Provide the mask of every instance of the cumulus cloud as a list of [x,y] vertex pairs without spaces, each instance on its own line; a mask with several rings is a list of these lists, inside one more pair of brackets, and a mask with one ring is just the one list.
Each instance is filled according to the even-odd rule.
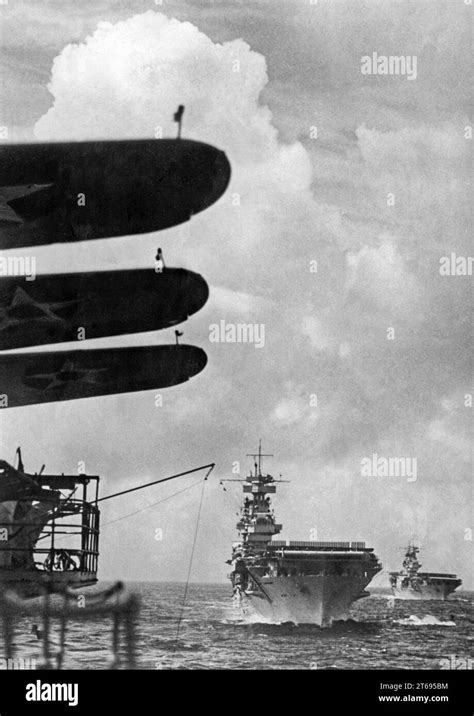
[[[154,136],[156,127],[160,125],[165,133],[173,133],[172,115],[180,103],[187,104],[186,121],[187,136],[198,131],[200,137],[215,137],[216,126],[220,138],[225,140],[226,145],[235,143],[240,125],[250,120],[252,143],[243,148],[249,158],[257,158],[270,151],[276,132],[268,133],[268,109],[257,107],[258,94],[266,79],[265,58],[253,52],[244,41],[238,40],[220,45],[214,43],[194,25],[168,18],[162,14],[150,11],[118,23],[100,22],[95,32],[79,44],[68,45],[54,61],[51,81],[48,87],[54,98],[53,107],[36,123],[35,132],[39,138],[130,137]],[[260,141],[263,132],[266,142]]]
[[381,237],[380,245],[376,247],[365,245],[360,250],[346,254],[347,265],[346,284],[346,299],[347,303],[354,302],[358,298],[364,300],[364,308],[370,311],[377,309],[388,309],[394,318],[407,318],[406,313],[411,314],[407,317],[417,321],[422,319],[423,315],[422,305],[423,297],[415,275],[411,273],[397,248],[388,237]]
[[279,421],[287,425],[297,422],[300,418],[302,413],[298,401],[286,399],[280,402],[276,407],[274,413],[274,418]]
[[329,332],[329,326],[313,315],[303,316],[302,327],[302,332],[309,337],[311,343],[318,352],[326,351],[333,346]]
[[269,307],[269,301],[260,297],[241,291],[237,291],[218,286],[212,286],[210,290],[211,294],[210,301],[214,310],[225,316],[231,314],[241,314],[245,316],[249,316],[260,313]]

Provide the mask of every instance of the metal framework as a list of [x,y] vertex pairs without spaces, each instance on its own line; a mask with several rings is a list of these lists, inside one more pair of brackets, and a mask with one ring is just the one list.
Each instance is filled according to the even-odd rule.
[[[97,582],[100,526],[100,511],[97,504],[98,496],[99,477],[86,475],[39,475],[32,476],[43,495],[37,498],[36,503],[44,505],[44,513],[37,518],[33,513],[34,497],[21,497],[16,500],[20,515],[2,526],[7,538],[0,543],[0,554],[3,558],[0,570],[0,581],[24,592],[34,590],[35,579],[41,585],[57,586],[62,589],[67,586],[85,586]],[[70,491],[69,497],[61,497],[61,490]]]

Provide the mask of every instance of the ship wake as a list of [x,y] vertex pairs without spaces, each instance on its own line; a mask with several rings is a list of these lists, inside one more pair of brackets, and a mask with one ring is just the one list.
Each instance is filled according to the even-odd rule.
[[436,626],[451,627],[455,627],[456,625],[454,621],[442,621],[438,619],[432,615],[426,615],[420,618],[415,615],[410,615],[410,617],[398,620],[395,620],[395,623],[402,625],[413,626]]

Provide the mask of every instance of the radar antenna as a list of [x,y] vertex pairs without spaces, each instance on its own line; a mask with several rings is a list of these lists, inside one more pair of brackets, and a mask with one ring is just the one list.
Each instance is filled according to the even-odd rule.
[[[261,452],[261,438],[259,441],[259,448],[257,453],[246,454],[246,456],[254,457],[255,476],[261,476],[261,467],[262,457],[273,457],[273,454],[265,454]],[[256,462],[258,458],[258,463]]]

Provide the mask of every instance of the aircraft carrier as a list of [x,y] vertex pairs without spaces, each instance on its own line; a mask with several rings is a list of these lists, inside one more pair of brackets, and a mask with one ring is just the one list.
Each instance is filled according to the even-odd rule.
[[277,480],[269,474],[262,474],[261,467],[262,453],[259,445],[259,452],[253,456],[255,460],[254,469],[243,481],[243,490],[246,495],[237,527],[241,539],[233,544],[232,557],[228,562],[233,568],[229,576],[233,586],[233,597],[245,616],[272,623],[315,624],[322,627],[330,627],[333,622],[348,619],[352,602],[369,595],[365,589],[376,573],[381,570],[381,565],[371,548],[367,548],[363,542],[340,542],[272,541],[273,536],[281,531],[283,525],[276,523],[269,495],[275,493]]
[[427,572],[420,572],[421,566],[418,559],[419,548],[410,543],[407,549],[403,563],[403,569],[398,572],[390,572],[390,581],[393,595],[398,599],[411,600],[444,600],[463,583],[455,574]]

